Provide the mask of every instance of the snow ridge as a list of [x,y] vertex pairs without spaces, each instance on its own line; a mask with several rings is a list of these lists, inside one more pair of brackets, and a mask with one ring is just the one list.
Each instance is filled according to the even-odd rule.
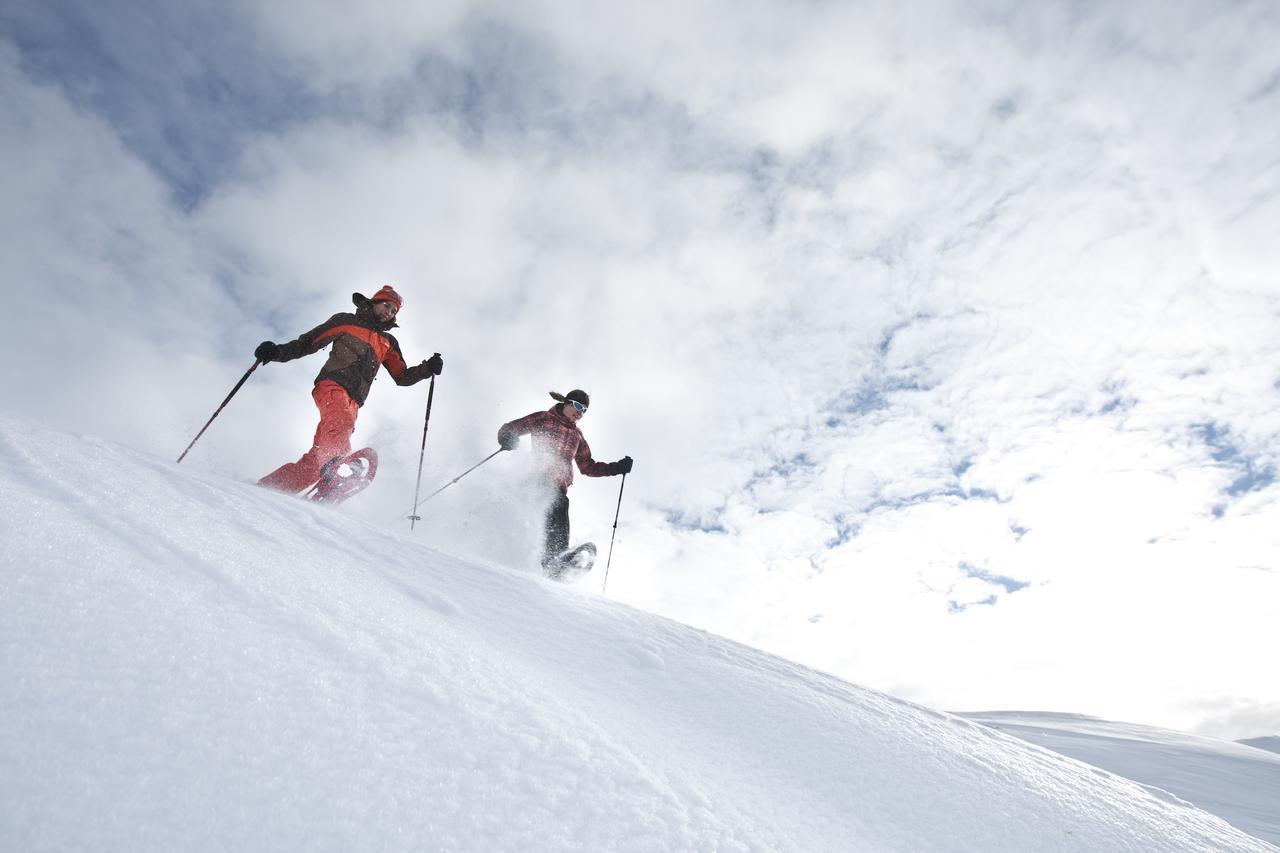
[[1280,757],[1245,745],[1149,726],[1109,721],[1077,714],[1033,712],[970,712],[962,716],[1150,787],[1156,796],[1174,797],[1217,815],[1243,831],[1274,844],[1280,844]]

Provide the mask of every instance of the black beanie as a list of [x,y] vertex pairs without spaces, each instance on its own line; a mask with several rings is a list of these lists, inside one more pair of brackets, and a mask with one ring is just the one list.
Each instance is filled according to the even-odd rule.
[[588,394],[584,391],[580,389],[574,389],[566,395],[562,395],[556,392],[550,392],[550,396],[559,402],[563,402],[576,401],[585,407],[589,407],[590,403]]

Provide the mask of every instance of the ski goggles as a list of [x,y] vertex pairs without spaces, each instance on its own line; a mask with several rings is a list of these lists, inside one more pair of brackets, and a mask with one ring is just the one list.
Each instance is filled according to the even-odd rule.
[[579,413],[585,413],[588,407],[576,400],[570,399],[568,400]]

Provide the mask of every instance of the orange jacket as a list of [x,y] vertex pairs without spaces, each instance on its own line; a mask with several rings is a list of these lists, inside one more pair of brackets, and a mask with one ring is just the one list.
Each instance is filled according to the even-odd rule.
[[373,316],[366,300],[358,303],[356,313],[340,313],[290,342],[280,345],[276,361],[285,362],[308,355],[332,343],[330,355],[315,380],[315,384],[328,380],[339,384],[358,405],[363,405],[380,366],[384,366],[398,385],[411,385],[429,377],[430,373],[422,366],[407,367],[398,343],[386,330],[395,326],[393,322],[382,328]]

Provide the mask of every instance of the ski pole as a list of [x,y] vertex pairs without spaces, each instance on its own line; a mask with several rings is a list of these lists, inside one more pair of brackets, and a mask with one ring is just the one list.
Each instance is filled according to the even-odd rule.
[[421,500],[418,505],[424,504],[443,491],[502,452],[504,452],[502,447],[495,451],[430,494]]
[[608,571],[611,564],[611,558],[620,512],[620,508],[623,492],[625,485],[626,474],[623,473],[619,491],[618,505],[615,513],[615,517],[606,567],[605,573],[602,585],[602,596],[607,586]]
[[413,530],[417,520],[421,520],[417,514],[422,473],[425,454],[425,447],[432,405],[436,375],[433,374],[430,381],[428,397],[424,422],[424,426],[415,494],[413,513],[409,517],[411,521],[411,531]]
[[257,367],[263,362],[255,360],[254,364],[251,366],[236,384],[214,413],[179,457],[176,464],[182,461],[190,450],[207,429],[213,421],[233,397],[240,389]]

